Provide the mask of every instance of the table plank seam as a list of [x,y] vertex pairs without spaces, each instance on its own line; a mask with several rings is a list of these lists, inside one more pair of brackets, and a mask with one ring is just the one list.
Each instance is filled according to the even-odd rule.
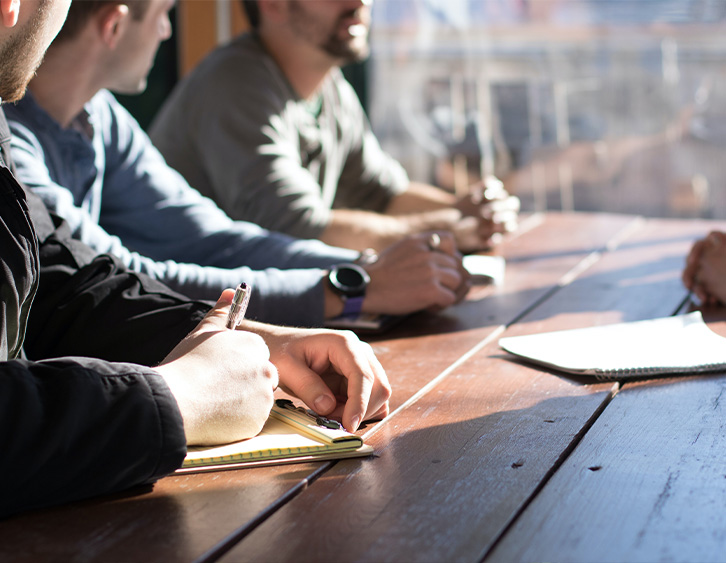
[[[588,254],[566,273],[547,291],[507,322],[498,326],[486,337],[462,355],[384,419],[362,436],[366,440],[373,436],[400,413],[417,402],[435,388],[460,366],[482,349],[498,339],[507,329],[547,301],[554,295],[571,284],[607,254],[615,250],[631,235],[645,224],[642,217],[638,217],[631,221],[597,249]],[[300,494],[310,485],[334,466],[336,462],[328,462],[270,505],[244,526],[230,534],[198,559],[196,563],[210,563],[218,560],[242,541],[262,523]],[[574,450],[618,391],[619,386],[616,382],[596,410],[556,460],[532,493],[506,524],[489,549],[481,557],[482,562],[498,543]],[[531,228],[538,226],[540,217],[532,217]]]
[[310,475],[302,480],[296,485],[278,498],[243,526],[229,534],[206,552],[196,559],[194,563],[212,563],[217,561],[233,548],[255,529],[285,505],[299,495],[334,465],[336,461],[328,461],[324,463]]
[[[558,292],[569,285],[602,258],[607,253],[614,250],[635,231],[645,223],[639,216],[630,222],[597,250],[591,252],[561,277],[556,284],[509,321],[497,327],[485,338],[465,353],[369,431],[363,434],[363,439],[368,440],[401,412],[417,402],[441,383],[456,369],[479,351],[501,336],[507,329],[548,300]],[[229,535],[197,559],[197,563],[210,563],[218,560],[268,518],[305,490],[313,482],[333,467],[335,463],[329,462],[319,468],[311,475],[278,499],[244,526]],[[541,489],[569,454],[593,423],[593,419],[587,423],[551,469],[532,495],[525,503],[505,528],[505,532]],[[530,230],[542,222],[542,217],[536,215],[530,218]],[[596,413],[597,417],[612,397],[612,391]]]
[[495,329],[489,335],[468,351],[463,354],[454,362],[437,376],[431,380],[424,386],[374,427],[363,435],[364,441],[373,436],[384,424],[389,422],[393,417],[418,401],[445,379],[448,375],[480,350],[502,334],[508,325],[501,325]]
[[478,560],[480,563],[484,563],[489,555],[495,550],[498,545],[521,516],[545,487],[552,477],[553,477],[579,445],[621,389],[620,382],[614,382],[612,386],[601,403],[563,451],[531,493],[520,506],[503,528],[494,540],[484,552]]
[[[453,371],[477,352],[499,337],[510,327],[550,299],[558,292],[572,283],[581,275],[601,259],[604,255],[617,249],[627,238],[645,225],[644,217],[637,216],[598,249],[590,253],[561,277],[556,284],[507,322],[497,327],[489,335],[454,362],[402,404],[374,427],[363,435],[365,441],[378,432],[383,425],[389,423],[396,415],[417,402],[446,378]],[[541,219],[538,214],[531,217],[534,226],[539,224],[535,219]]]

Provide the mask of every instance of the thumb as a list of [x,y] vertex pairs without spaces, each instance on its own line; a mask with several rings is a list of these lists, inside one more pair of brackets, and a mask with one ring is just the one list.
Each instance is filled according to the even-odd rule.
[[203,326],[209,326],[210,329],[222,329],[226,328],[226,323],[234,296],[236,290],[230,289],[225,289],[213,307],[205,316],[200,324]]
[[[280,371],[284,371],[286,375],[286,379],[285,384],[289,391],[300,399],[318,414],[325,416],[333,414],[337,405],[337,401],[332,391],[321,377],[315,372],[306,366],[301,364],[285,365]],[[295,374],[291,378],[290,374]]]

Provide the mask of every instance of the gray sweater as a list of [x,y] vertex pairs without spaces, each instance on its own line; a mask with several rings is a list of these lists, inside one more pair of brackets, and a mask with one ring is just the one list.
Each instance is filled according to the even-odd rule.
[[202,193],[211,198],[233,218],[253,222],[269,229],[304,238],[317,238],[329,223],[330,209],[341,208],[383,211],[393,196],[405,190],[410,182],[401,165],[383,151],[371,130],[363,109],[353,89],[337,68],[325,80],[316,99],[303,101],[294,91],[274,61],[266,52],[255,34],[245,34],[215,51],[179,84],[160,111],[150,129],[151,137],[168,162]]

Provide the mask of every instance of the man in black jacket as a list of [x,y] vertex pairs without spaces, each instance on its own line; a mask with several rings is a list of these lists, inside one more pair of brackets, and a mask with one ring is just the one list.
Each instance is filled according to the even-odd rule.
[[[386,416],[390,391],[386,377],[371,348],[345,332],[299,330],[246,322],[242,331],[224,329],[233,292],[225,291],[215,306],[190,300],[139,274],[130,273],[113,257],[98,255],[70,236],[67,226],[15,181],[8,149],[9,129],[0,110],[0,362],[0,517],[31,508],[66,502],[151,482],[179,467],[188,444],[220,443],[255,435],[266,419],[278,381],[319,413],[341,418],[347,429],[354,430],[363,419]],[[0,102],[18,99],[64,19],[70,0],[0,0]]]

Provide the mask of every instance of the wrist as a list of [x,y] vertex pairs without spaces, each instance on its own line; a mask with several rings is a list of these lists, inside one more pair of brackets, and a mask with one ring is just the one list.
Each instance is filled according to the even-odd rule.
[[[366,294],[367,288],[370,282],[370,278],[366,270],[357,264],[343,264],[332,267],[328,275],[328,287],[331,291],[331,297],[337,297],[338,303],[332,302],[331,305],[333,311],[337,312],[337,315],[352,316],[358,315],[361,311]],[[326,313],[328,300],[326,298]]]
[[464,215],[460,210],[452,207],[448,208],[423,212],[411,217],[412,225],[412,231],[418,233],[435,230],[445,230],[450,231],[461,221]]
[[341,315],[343,310],[343,302],[339,295],[332,290],[326,279],[326,282],[324,288],[324,318],[327,319],[335,318]]

